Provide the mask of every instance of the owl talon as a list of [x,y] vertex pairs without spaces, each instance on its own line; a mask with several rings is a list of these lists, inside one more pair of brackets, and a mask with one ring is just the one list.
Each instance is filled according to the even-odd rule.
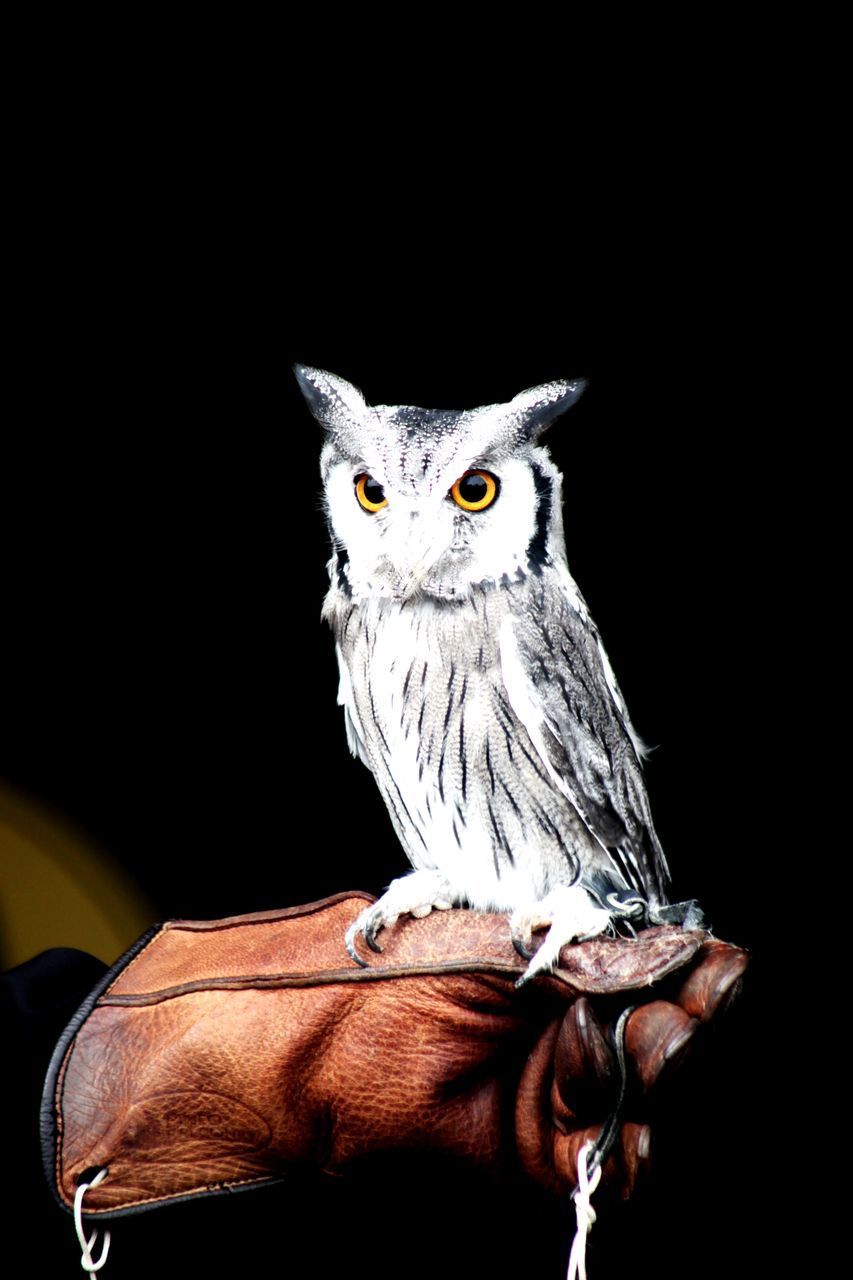
[[359,967],[366,968],[368,967],[367,962],[361,958],[352,942],[346,937],[345,942],[346,949],[350,957]]
[[355,943],[360,935],[374,951],[381,950],[373,940],[372,936],[379,924],[373,924],[371,919],[374,909],[369,907],[359,915],[346,931],[344,941],[347,952],[352,960],[362,968],[368,968],[368,963],[359,953]]
[[517,934],[513,932],[511,935],[511,940],[516,951],[525,961],[530,961],[535,953],[529,945],[532,941],[532,936],[528,934],[525,940]]
[[345,943],[348,954],[361,967],[368,967],[368,963],[356,951],[356,941],[360,934],[366,946],[374,953],[381,954],[384,948],[375,940],[379,930],[393,928],[400,916],[405,915],[421,918],[427,915],[435,908],[442,910],[449,909],[453,903],[453,896],[445,877],[431,871],[415,871],[392,882],[385,894],[376,902],[360,913],[347,930],[345,937]]
[[363,931],[363,936],[365,941],[368,946],[374,953],[379,954],[383,953],[383,948],[376,940],[375,936],[378,929],[381,926],[378,921],[375,925],[367,925]]
[[345,936],[345,944],[347,952],[354,961],[362,967],[368,967],[368,962],[361,957],[356,948],[356,940],[360,936],[371,951],[380,955],[384,949],[376,940],[376,935],[380,929],[386,926],[390,927],[395,921],[396,917],[388,917],[379,909],[377,905],[362,912],[348,929]]
[[[511,935],[516,949],[522,957],[529,960],[528,968],[516,984],[517,989],[540,974],[550,973],[557,967],[562,947],[567,944],[587,941],[606,931],[611,923],[611,913],[598,907],[582,885],[558,887],[527,908],[516,911],[511,918]],[[533,931],[548,928],[547,935],[535,954],[524,955],[523,944],[532,941]]]

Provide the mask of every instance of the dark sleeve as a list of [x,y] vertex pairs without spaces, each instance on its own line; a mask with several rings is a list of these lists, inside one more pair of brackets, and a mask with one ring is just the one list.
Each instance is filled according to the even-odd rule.
[[79,1261],[71,1220],[56,1207],[42,1170],[39,1125],[42,1086],[56,1041],[86,996],[106,971],[107,966],[89,953],[69,948],[56,948],[42,953],[0,976],[0,1071],[7,1158],[2,1162],[2,1195],[11,1222],[19,1223],[10,1238],[11,1248],[32,1259],[36,1272],[47,1275],[72,1274]]

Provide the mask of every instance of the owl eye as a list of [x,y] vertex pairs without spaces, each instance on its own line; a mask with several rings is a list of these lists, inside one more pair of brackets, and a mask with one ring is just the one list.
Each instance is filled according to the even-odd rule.
[[492,505],[498,495],[499,483],[497,477],[486,471],[474,470],[465,473],[451,488],[450,495],[463,510],[475,512],[483,510]]
[[387,506],[387,500],[382,486],[367,474],[362,474],[356,477],[355,486],[357,499],[362,508],[372,514]]

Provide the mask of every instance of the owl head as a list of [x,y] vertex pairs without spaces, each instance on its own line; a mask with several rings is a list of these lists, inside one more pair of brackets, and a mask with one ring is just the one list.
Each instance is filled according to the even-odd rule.
[[561,510],[561,475],[538,440],[542,432],[577,400],[585,385],[582,381],[554,381],[521,392],[509,402],[460,411],[429,410],[411,406],[369,405],[356,387],[335,374],[297,364],[294,371],[310,408],[327,433],[320,460],[326,511],[335,550],[330,568],[334,584],[355,601],[384,597],[402,601],[418,595],[448,600],[465,599],[473,588],[541,571],[546,564],[565,560]]

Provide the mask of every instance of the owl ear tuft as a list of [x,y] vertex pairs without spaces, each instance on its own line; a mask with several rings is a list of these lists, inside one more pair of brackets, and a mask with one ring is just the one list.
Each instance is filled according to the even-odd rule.
[[294,373],[313,416],[327,429],[337,430],[360,421],[367,406],[364,397],[357,388],[338,375],[319,369],[295,363]]
[[583,378],[571,381],[556,381],[536,386],[519,393],[506,406],[506,411],[517,423],[519,431],[528,439],[534,440],[560,416],[573,406],[580,397],[587,384]]

